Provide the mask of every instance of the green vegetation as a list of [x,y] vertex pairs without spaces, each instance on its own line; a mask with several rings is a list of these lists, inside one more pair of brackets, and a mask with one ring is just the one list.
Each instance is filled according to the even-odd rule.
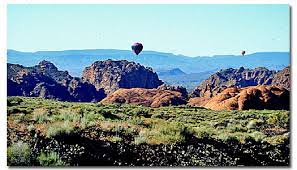
[[14,143],[10,146],[9,146],[7,150],[7,154],[8,164],[11,165],[25,166],[30,165],[30,160],[31,150],[29,145],[28,144],[21,141],[17,141],[19,142]]
[[[114,143],[122,142],[134,144],[150,144],[154,145],[165,144],[179,144],[187,142],[187,137],[191,136],[201,139],[207,138],[225,142],[232,141],[236,141],[243,144],[247,141],[252,139],[257,142],[267,142],[274,146],[283,143],[289,139],[289,111],[279,110],[258,110],[236,111],[216,111],[200,108],[185,106],[173,106],[157,108],[150,108],[141,106],[129,105],[104,105],[96,103],[80,103],[62,102],[37,98],[15,97],[9,97],[8,114],[8,165],[26,165],[30,164],[30,155],[32,147],[28,144],[37,134],[45,139],[64,138],[68,136],[81,136],[95,140],[108,141]],[[51,152],[47,150],[35,156],[36,161],[45,166],[56,166],[65,165],[57,153]],[[23,142],[17,142],[21,139]]]
[[58,123],[49,125],[49,126],[46,132],[46,137],[50,138],[52,137],[56,137],[68,135],[75,133],[75,129],[74,125],[70,122],[68,121],[63,122],[62,124]]
[[[184,141],[185,130],[198,138],[208,137],[217,139],[226,140],[232,138],[244,142],[246,138],[252,137],[256,140],[263,140],[275,144],[282,139],[288,138],[287,132],[289,127],[289,111],[263,110],[233,111],[215,111],[185,106],[173,107],[173,106],[157,108],[150,108],[132,105],[104,105],[93,103],[82,103],[60,102],[53,100],[48,100],[37,98],[13,97],[9,97],[8,101],[15,104],[7,107],[11,114],[8,119],[20,126],[22,125],[31,130],[38,125],[45,128],[38,129],[47,137],[53,137],[61,135],[74,133],[95,126],[101,127],[104,130],[114,132],[115,137],[119,137],[119,134],[129,135],[133,135],[135,139],[134,143],[150,143],[154,144],[167,143],[178,143]],[[28,110],[28,108],[35,108],[30,114],[21,113],[18,111],[23,109]],[[10,109],[15,108],[15,112]],[[266,132],[270,130],[272,134]]]
[[63,166],[68,165],[60,159],[59,155],[55,152],[46,153],[42,152],[37,158],[38,160],[40,165],[43,166]]

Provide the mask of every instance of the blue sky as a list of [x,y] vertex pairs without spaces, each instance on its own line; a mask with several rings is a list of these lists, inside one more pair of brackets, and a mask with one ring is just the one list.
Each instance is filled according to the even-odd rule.
[[8,49],[12,49],[22,51],[59,50],[76,49],[119,49],[130,50],[131,43],[140,42],[144,44],[144,50],[151,50],[191,56],[207,56],[229,54],[238,55],[241,50],[245,50],[249,53],[269,51],[290,51],[290,10],[288,5],[244,5],[242,4],[234,5],[127,5],[96,5],[8,5],[8,19],[7,23],[8,29]]

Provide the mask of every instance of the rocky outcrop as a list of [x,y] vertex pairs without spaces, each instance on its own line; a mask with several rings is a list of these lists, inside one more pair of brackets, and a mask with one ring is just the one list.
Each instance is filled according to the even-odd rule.
[[215,96],[227,88],[232,87],[239,87],[239,88],[251,86],[264,85],[268,85],[272,84],[274,74],[277,72],[273,71],[272,71],[262,67],[260,67],[253,69],[245,69],[242,67],[238,68],[240,69],[236,69],[228,68],[230,69],[221,70],[218,72],[212,75],[206,80],[204,81],[197,87],[194,90],[191,94],[191,97],[203,97],[210,98]]
[[7,74],[8,82],[8,96],[17,96],[40,97],[44,98],[55,99],[65,101],[75,101],[84,102],[99,101],[106,96],[103,91],[98,90],[92,85],[85,82],[82,82],[79,78],[75,78],[69,75],[68,71],[59,71],[52,62],[45,61],[41,61],[38,65],[31,67],[25,67],[20,65],[14,64],[8,64],[8,76]]
[[162,85],[157,88],[159,90],[167,90],[180,92],[182,95],[183,99],[187,99],[188,97],[188,93],[186,89],[187,88],[185,88],[181,86],[173,86],[165,84]]
[[290,67],[288,66],[289,67],[285,67],[283,70],[279,71],[275,74],[274,74],[271,84],[274,85],[286,88],[288,90],[290,90]]
[[123,103],[128,104],[142,105],[145,106],[156,107],[174,105],[186,104],[186,102],[183,98],[181,93],[176,91],[165,90],[153,89],[135,88],[132,88],[130,89],[120,89],[111,94],[107,97],[101,101],[101,103],[106,104],[116,103],[123,104]]
[[[289,110],[290,104],[290,95],[289,91],[284,88],[275,86],[267,86],[263,85],[261,86],[256,86],[241,88],[234,87],[226,89],[205,103],[201,103],[199,98],[196,99],[194,98],[190,100],[188,104],[194,106],[200,106],[214,110],[241,110],[256,109],[260,110],[264,109],[281,110]],[[195,104],[194,100],[198,100]]]
[[97,61],[90,66],[85,68],[83,72],[82,80],[91,84],[95,86],[97,90],[104,89],[106,94],[110,94],[120,88],[147,88],[149,89],[156,88],[164,83],[158,78],[156,73],[149,67],[145,67],[137,63],[133,62],[129,62],[125,60],[116,61],[110,60],[104,61]]

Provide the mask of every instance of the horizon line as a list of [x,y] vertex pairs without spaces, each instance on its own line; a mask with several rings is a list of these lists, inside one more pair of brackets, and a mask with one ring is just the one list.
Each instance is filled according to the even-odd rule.
[[[132,50],[122,49],[111,49],[113,48],[107,49],[74,49],[56,50],[46,50],[28,51],[23,51],[12,49],[7,48],[7,53],[10,49],[10,51],[13,51],[25,53],[30,53],[47,52],[58,52],[75,51],[86,51],[91,50],[95,51],[96,50],[108,50],[123,51],[127,52]],[[224,56],[240,56],[242,55],[226,54],[222,54],[208,55],[204,55],[190,56],[181,54],[177,54],[170,52],[166,52],[150,50],[145,50],[141,52],[154,52],[166,54],[171,54],[176,56],[180,56],[192,58],[199,57],[207,57]],[[291,51],[259,51],[257,52],[249,53],[244,56],[260,53],[291,53]]]

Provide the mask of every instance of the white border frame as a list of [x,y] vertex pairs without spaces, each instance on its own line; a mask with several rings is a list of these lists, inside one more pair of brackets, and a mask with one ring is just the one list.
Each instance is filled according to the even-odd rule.
[[[139,1],[135,0],[0,0],[0,70],[0,129],[0,169],[8,169],[6,163],[6,159],[7,133],[6,100],[6,80],[7,72],[6,74],[7,48],[7,4],[289,4],[291,7],[291,70],[291,80],[292,84],[291,101],[291,145],[291,152],[290,169],[297,169],[297,160],[296,156],[297,150],[295,146],[296,140],[294,136],[297,130],[297,123],[295,124],[297,118],[293,113],[296,108],[297,104],[294,96],[296,96],[297,82],[296,84],[292,81],[297,79],[297,75],[295,72],[295,62],[294,55],[297,54],[296,50],[297,50],[295,42],[297,34],[293,31],[297,29],[296,23],[297,19],[296,14],[296,0],[143,0]],[[219,168],[222,169],[230,169],[230,167],[226,168]],[[255,169],[253,168],[241,168],[244,169]],[[80,167],[79,169],[85,169],[85,167]],[[29,169],[27,168],[16,168],[19,169]],[[289,169],[287,168],[279,168],[282,169]],[[62,169],[68,169],[67,167]],[[141,168],[144,169],[149,169],[147,168]],[[107,167],[103,167],[104,169]],[[15,168],[8,168],[13,169]]]

